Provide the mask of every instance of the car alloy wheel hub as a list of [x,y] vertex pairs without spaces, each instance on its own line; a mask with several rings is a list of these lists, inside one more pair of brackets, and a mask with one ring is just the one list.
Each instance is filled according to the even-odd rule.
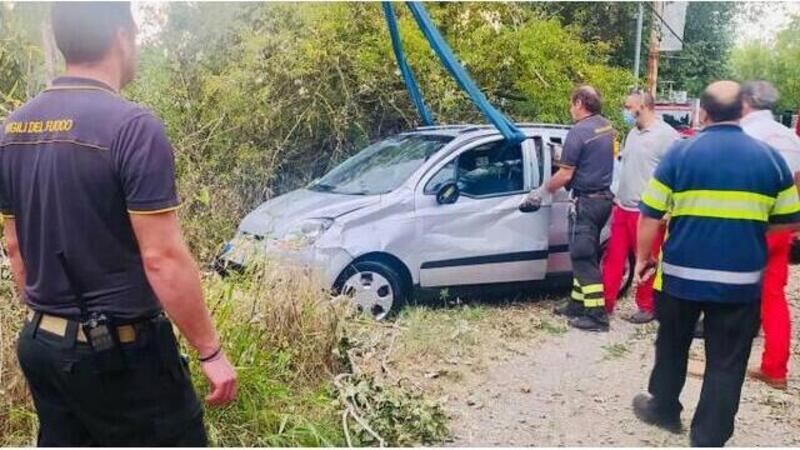
[[342,290],[343,294],[352,297],[358,309],[371,315],[377,320],[381,320],[387,316],[392,307],[394,299],[394,294],[390,282],[383,276],[375,272],[358,272],[353,275],[345,282]]

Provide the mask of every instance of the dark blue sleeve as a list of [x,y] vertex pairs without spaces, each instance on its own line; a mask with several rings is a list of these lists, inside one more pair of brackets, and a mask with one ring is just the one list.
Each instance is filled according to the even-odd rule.
[[176,191],[174,154],[172,147],[167,138],[163,124],[151,114],[140,114],[127,122],[121,129],[112,145],[112,154],[121,182],[129,213],[150,214],[164,212],[176,209],[180,202]]

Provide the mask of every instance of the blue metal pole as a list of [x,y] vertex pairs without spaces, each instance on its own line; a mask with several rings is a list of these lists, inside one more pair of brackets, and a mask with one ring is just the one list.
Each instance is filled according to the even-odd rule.
[[484,95],[478,88],[465,69],[458,61],[450,48],[439,32],[422,4],[417,2],[406,2],[418,25],[442,63],[451,75],[489,121],[495,126],[505,139],[511,142],[520,142],[525,139],[525,135],[504,115],[490,104]]
[[386,19],[391,39],[393,50],[400,70],[410,97],[416,108],[424,124],[429,126],[434,124],[432,116],[425,103],[421,92],[410,67],[405,57],[400,38],[396,16],[391,2],[382,2],[382,5]]

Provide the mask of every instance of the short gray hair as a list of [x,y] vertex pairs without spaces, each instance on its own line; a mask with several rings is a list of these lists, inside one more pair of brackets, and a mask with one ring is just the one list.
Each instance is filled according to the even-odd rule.
[[773,108],[777,103],[779,99],[779,93],[771,83],[761,80],[749,81],[744,84],[742,90],[743,98],[753,109],[760,110],[768,110]]
[[640,104],[650,110],[655,110],[655,100],[652,94],[647,91],[637,88],[635,88],[630,91],[629,96],[638,97]]

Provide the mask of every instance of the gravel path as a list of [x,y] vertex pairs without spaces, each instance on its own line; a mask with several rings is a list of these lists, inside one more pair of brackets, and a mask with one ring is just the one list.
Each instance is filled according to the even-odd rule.
[[[606,335],[573,331],[550,334],[539,339],[504,343],[495,347],[498,353],[489,357],[490,362],[484,370],[471,373],[459,382],[457,388],[448,393],[446,403],[452,415],[453,446],[688,446],[688,434],[674,435],[640,423],[633,415],[629,404],[635,395],[645,391],[654,355],[653,345],[655,325],[635,326],[619,318],[630,312],[632,301],[623,299],[620,310],[612,320],[612,331]],[[771,389],[756,381],[746,380],[734,436],[728,446],[800,446],[800,346],[795,340],[790,368],[789,390],[783,392]],[[689,376],[682,396],[684,425],[688,427],[700,392],[701,379]],[[800,265],[792,268],[789,290],[794,318],[800,317]],[[757,338],[750,363],[756,367],[760,359],[762,341]],[[703,355],[702,341],[694,340],[692,355]]]

